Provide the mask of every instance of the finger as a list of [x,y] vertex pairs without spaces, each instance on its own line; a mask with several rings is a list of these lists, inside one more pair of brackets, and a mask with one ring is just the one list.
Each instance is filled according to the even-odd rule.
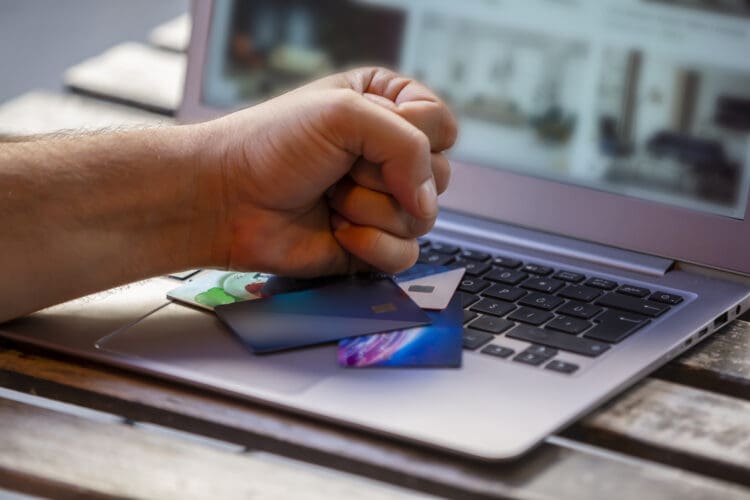
[[321,128],[328,134],[327,139],[343,149],[381,166],[383,179],[388,189],[408,213],[419,218],[431,218],[437,216],[437,189],[432,172],[430,147],[428,139],[421,131],[404,119],[349,90],[332,91],[333,103],[324,110],[322,116],[325,126]]
[[365,93],[364,96],[373,102],[401,116],[424,132],[430,141],[431,151],[440,152],[447,150],[454,145],[457,134],[457,128],[455,119],[447,106],[441,101],[413,100],[415,101],[404,100],[399,104],[387,98],[377,94]]
[[401,75],[385,68],[371,68],[354,72],[364,87],[363,92],[366,96],[396,112],[425,133],[430,140],[432,152],[441,152],[453,146],[457,136],[457,127],[456,120],[446,104],[433,92],[421,82]]
[[386,68],[374,67],[365,67],[330,76],[311,83],[306,88],[330,89],[339,88],[349,88],[387,109],[400,115],[425,133],[429,139],[432,151],[441,152],[453,146],[457,136],[457,124],[455,118],[445,103],[433,92],[420,82],[403,76]]
[[[389,192],[382,175],[381,167],[368,161],[361,157],[355,164],[350,172],[351,177],[360,185],[376,191],[387,193]],[[442,153],[433,153],[431,157],[431,166],[433,175],[435,179],[438,194],[443,193],[448,187],[451,175],[451,168],[448,159]]]
[[433,227],[435,219],[415,218],[404,211],[393,197],[387,194],[363,187],[351,181],[342,181],[335,191],[329,202],[331,208],[356,225],[373,227],[403,238],[415,238],[426,234]]
[[408,269],[416,262],[419,251],[418,243],[413,239],[404,239],[374,228],[352,224],[339,215],[334,215],[331,221],[335,237],[341,246],[356,258],[386,273],[397,273]]

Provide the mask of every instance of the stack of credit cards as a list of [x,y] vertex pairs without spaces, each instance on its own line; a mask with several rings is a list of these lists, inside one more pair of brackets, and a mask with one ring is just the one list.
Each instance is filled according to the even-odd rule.
[[278,277],[261,273],[240,273],[217,271],[205,271],[188,283],[168,293],[169,299],[215,311],[220,320],[255,354],[269,353],[339,340],[338,361],[340,365],[352,367],[457,367],[461,365],[462,343],[462,312],[460,298],[455,292],[465,269],[418,264],[405,272],[395,275],[361,275],[303,280]]

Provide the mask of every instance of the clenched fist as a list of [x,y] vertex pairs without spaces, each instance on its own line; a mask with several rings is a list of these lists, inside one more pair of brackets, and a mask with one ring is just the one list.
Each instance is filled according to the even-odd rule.
[[447,187],[451,167],[442,152],[454,145],[457,124],[445,104],[421,84],[385,69],[367,68],[328,77],[251,108],[198,126],[200,140],[206,145],[199,159],[209,174],[221,175],[220,190],[209,196],[217,210],[217,241],[225,251],[226,261],[216,263],[234,269],[250,269],[294,276],[312,276],[359,270],[368,265],[390,273],[408,268],[417,259],[418,247],[415,238],[431,230],[437,214],[437,195]]

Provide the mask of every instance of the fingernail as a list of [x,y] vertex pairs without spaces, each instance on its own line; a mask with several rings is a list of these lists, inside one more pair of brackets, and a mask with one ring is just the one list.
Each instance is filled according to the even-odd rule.
[[349,227],[350,225],[349,221],[337,213],[333,213],[331,216],[330,221],[332,229],[335,231]]
[[418,196],[418,201],[419,207],[424,217],[432,217],[436,215],[438,210],[438,206],[436,186],[433,178],[430,178],[419,187]]

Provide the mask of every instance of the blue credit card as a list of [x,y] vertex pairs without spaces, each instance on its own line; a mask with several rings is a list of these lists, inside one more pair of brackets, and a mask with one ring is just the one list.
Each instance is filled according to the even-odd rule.
[[340,365],[348,367],[460,367],[462,356],[462,311],[460,295],[456,295],[451,300],[447,308],[441,311],[428,311],[427,314],[432,321],[432,325],[391,332],[350,338],[340,341],[338,348],[338,360]]
[[418,263],[410,268],[400,273],[393,275],[393,278],[396,283],[402,283],[429,276],[446,273],[456,269],[455,267],[440,266]]
[[239,302],[215,307],[216,314],[241,341],[258,354],[335,341],[349,337],[410,328],[430,324],[431,320],[392,279],[382,278],[376,279],[357,277],[344,277],[332,284],[309,290],[283,294],[247,302]]

